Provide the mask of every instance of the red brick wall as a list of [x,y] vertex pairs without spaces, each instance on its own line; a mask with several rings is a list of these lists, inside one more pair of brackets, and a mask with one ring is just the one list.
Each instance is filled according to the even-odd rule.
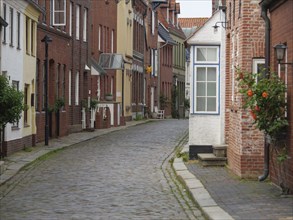
[[[242,177],[256,177],[262,173],[263,165],[263,134],[254,128],[252,119],[247,111],[242,109],[242,103],[241,96],[237,93],[236,68],[242,69],[246,71],[252,71],[252,59],[257,58],[264,57],[264,22],[260,15],[260,7],[257,1],[242,1],[241,9],[239,11],[239,1],[227,0],[227,18],[229,26],[227,30],[227,47],[226,45],[227,53],[226,60],[227,64],[226,105],[227,110],[226,117],[226,140],[228,144],[227,157],[228,155],[228,165],[233,172]],[[234,88],[232,88],[233,83],[233,77],[234,79]],[[234,68],[234,76],[233,75],[232,68]],[[235,94],[231,94],[233,90]]]
[[36,142],[36,140],[35,135],[28,135],[30,136],[23,137],[19,139],[8,141],[10,142],[4,142],[3,145],[3,150],[4,156],[8,156],[16,152],[24,149],[30,147],[35,146]]
[[[282,43],[286,43],[288,48],[287,51],[287,62],[293,62],[293,15],[292,11],[293,7],[293,1],[287,0],[282,4],[278,7],[272,7],[270,11],[271,27],[271,66],[273,71],[277,72],[278,70],[276,58],[273,46],[274,47],[277,44]],[[292,130],[293,122],[292,112],[293,106],[293,102],[292,98],[293,94],[293,65],[281,65],[281,75],[284,79],[286,69],[287,67],[288,87],[287,85],[288,103],[288,119],[290,124],[288,134],[287,141],[288,155],[290,159],[285,162],[282,166],[276,162],[275,153],[271,158],[270,170],[271,178],[276,184],[280,184],[284,179],[281,178],[286,178],[286,184],[291,190],[291,194],[293,191],[293,134]],[[283,171],[282,175],[279,174]],[[281,61],[285,63],[285,60]],[[283,174],[285,170],[286,174]]]

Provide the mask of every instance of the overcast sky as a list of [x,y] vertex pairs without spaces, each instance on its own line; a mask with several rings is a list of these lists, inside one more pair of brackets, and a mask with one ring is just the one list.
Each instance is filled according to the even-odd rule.
[[190,17],[210,17],[212,13],[212,5],[211,0],[176,0],[176,2],[180,3],[180,12],[179,17],[183,18]]

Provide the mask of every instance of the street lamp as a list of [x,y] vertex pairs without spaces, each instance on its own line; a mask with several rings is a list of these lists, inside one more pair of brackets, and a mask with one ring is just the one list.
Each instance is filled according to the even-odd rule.
[[44,59],[45,65],[45,77],[44,81],[45,85],[45,145],[48,146],[49,133],[48,118],[48,43],[53,41],[52,40],[48,35],[44,35],[46,36],[40,41],[45,43],[45,61]]
[[279,64],[289,64],[293,65],[293,62],[287,63],[281,63],[281,62],[284,58],[285,54],[285,50],[286,51],[288,47],[284,44],[280,43],[281,44],[278,44],[275,46],[274,47],[276,54],[277,59]]

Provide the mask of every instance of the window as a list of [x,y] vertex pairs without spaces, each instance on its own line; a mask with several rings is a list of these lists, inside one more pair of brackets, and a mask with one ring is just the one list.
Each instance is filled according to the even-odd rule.
[[79,105],[79,73],[77,70],[75,77],[75,105]]
[[[19,91],[19,81],[12,80],[12,86],[15,90]],[[19,127],[19,121],[18,121],[14,123],[13,122],[12,127],[17,128]]]
[[242,18],[241,17],[242,3],[242,0],[239,0],[239,9],[238,18]]
[[99,29],[98,38],[99,36],[98,43],[98,50],[101,51],[101,43],[102,31],[102,27],[103,26],[99,25]]
[[69,35],[72,36],[72,16],[73,4],[74,3],[70,2],[70,6],[69,17]]
[[166,9],[167,19],[166,19],[169,24],[169,8],[167,7]]
[[151,28],[152,32],[151,31],[152,35],[154,35],[155,27],[155,13],[152,9],[152,30]]
[[43,66],[43,75],[42,73],[43,77],[42,91],[43,89],[42,93],[43,92],[42,106],[42,110],[45,110],[45,106],[46,94],[46,81],[45,77],[46,79],[45,73],[45,69],[46,65],[44,61]]
[[207,114],[218,114],[219,112],[219,67],[219,60],[218,55],[219,47],[213,46],[199,46],[195,48],[195,62],[193,78],[193,102],[192,113]]
[[218,62],[217,49],[216,47],[212,48],[210,48],[198,47],[196,51],[196,61],[199,63],[207,63],[214,62],[212,63]]
[[84,12],[83,27],[83,41],[86,42],[87,40],[87,23],[88,9],[86,8],[84,8]]
[[59,98],[59,89],[60,85],[59,87],[59,81],[60,71],[61,65],[59,64],[58,63],[57,70],[55,77],[55,97],[58,98]]
[[79,40],[80,38],[80,7],[78,4],[76,7],[76,39]]
[[[257,73],[258,74],[262,73],[265,74],[264,70],[265,66],[265,59],[263,58],[254,58],[253,61],[252,65],[252,69],[253,73]],[[265,77],[265,75],[262,76]]]
[[29,87],[29,85],[27,84],[25,84],[24,93],[24,106],[26,106],[25,110],[24,111],[24,125],[27,125],[28,123],[28,107],[27,109],[28,103]]
[[20,14],[21,13],[17,12],[17,49],[20,49],[20,22],[21,22],[20,18]]
[[51,24],[54,26],[65,26],[66,24],[66,0],[52,0],[52,10],[53,8],[52,15],[52,19],[53,23]]
[[111,53],[114,53],[114,30],[112,30],[111,35]]
[[29,54],[30,54],[30,50],[29,50],[30,48],[30,44],[29,46],[30,42],[30,34],[29,36],[30,29],[30,20],[27,16],[26,18],[26,31],[25,29],[26,37],[26,53]]
[[157,65],[158,67],[157,60],[157,51],[156,49],[152,49],[151,56],[151,62],[152,72],[152,76],[157,76]]
[[196,93],[195,100],[196,112],[210,112],[217,113],[217,104],[218,106],[217,99],[217,74],[217,67],[203,67],[199,66],[201,67],[196,67],[196,76],[195,81],[196,83],[195,88],[196,86],[195,93]]
[[72,72],[73,71],[69,70],[69,73],[68,78],[69,76],[68,82],[68,86],[69,84],[68,89],[68,103],[70,107],[71,105],[71,99],[72,95],[71,97],[72,89],[71,90],[72,86]]
[[[3,4],[3,13],[4,19],[6,22],[7,17],[6,19],[6,4]],[[3,43],[6,43],[6,27],[4,27],[3,32]]]
[[62,86],[61,91],[62,89],[61,94],[62,98],[65,99],[65,89],[66,83],[65,85],[66,79],[65,81],[66,73],[66,67],[67,66],[63,65],[62,78],[61,77],[62,82]]
[[10,42],[10,46],[13,46],[13,27],[14,29],[13,25],[14,19],[13,20],[13,15],[14,11],[13,13],[13,8],[10,8],[10,19],[9,28],[10,38],[9,36]]
[[35,22],[31,20],[31,29],[30,33],[31,43],[31,55],[35,55],[35,46],[34,42],[35,38],[34,39],[35,31]]
[[39,105],[38,107],[39,101],[39,84],[40,82],[39,77],[40,61],[41,60],[37,59],[36,66],[36,82],[35,87],[36,85],[35,92],[35,107],[36,111],[39,111]]

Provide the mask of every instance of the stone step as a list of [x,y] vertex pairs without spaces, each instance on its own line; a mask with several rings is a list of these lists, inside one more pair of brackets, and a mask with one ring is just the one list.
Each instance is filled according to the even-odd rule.
[[214,145],[212,146],[213,150],[213,154],[217,157],[226,157],[227,145]]
[[198,153],[198,158],[202,165],[205,166],[225,166],[226,164],[227,158],[225,157],[217,157],[212,153],[200,153],[199,155]]

